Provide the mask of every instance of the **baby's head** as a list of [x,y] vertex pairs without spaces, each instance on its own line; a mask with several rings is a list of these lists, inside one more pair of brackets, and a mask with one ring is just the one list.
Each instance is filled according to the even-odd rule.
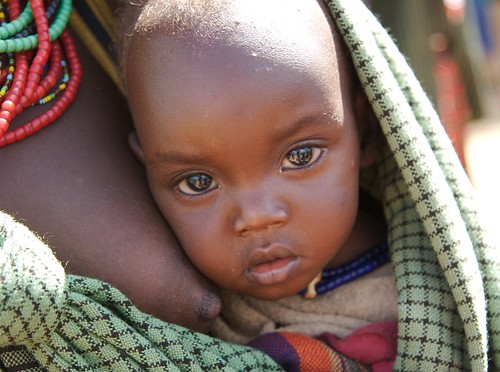
[[135,22],[124,43],[124,75],[130,105],[140,144],[137,150],[145,165],[152,194],[190,259],[199,270],[220,287],[263,299],[276,299],[293,294],[304,288],[319,271],[339,257],[345,260],[354,255],[346,243],[351,237],[358,213],[359,169],[373,162],[375,150],[367,144],[372,120],[366,99],[355,84],[348,57],[323,5],[315,0],[224,0],[209,2],[198,0],[151,0],[131,11]]

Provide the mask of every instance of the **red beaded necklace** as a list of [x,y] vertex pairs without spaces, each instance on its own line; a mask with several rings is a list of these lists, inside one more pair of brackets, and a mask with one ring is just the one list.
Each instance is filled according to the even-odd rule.
[[[50,26],[43,0],[31,0],[29,3],[39,42],[33,48],[29,48],[31,39],[25,37],[18,43],[20,47],[12,53],[4,53],[3,59],[10,60],[0,74],[0,105],[0,147],[17,142],[37,132],[57,119],[67,108],[74,99],[82,77],[82,68],[76,50],[74,41],[66,30],[62,30],[58,38],[51,42],[51,33],[54,29]],[[57,95],[58,98],[49,109],[36,118],[14,129],[8,130],[12,120],[26,108],[36,104],[42,104],[52,101]],[[2,25],[15,21],[21,14],[20,0],[2,0],[2,12],[3,20]],[[65,25],[69,16],[68,1],[62,1],[60,6],[67,5],[61,11],[62,17],[56,17],[59,23],[54,24],[54,28],[61,27],[61,18]],[[15,41],[22,34],[18,32],[13,36]]]

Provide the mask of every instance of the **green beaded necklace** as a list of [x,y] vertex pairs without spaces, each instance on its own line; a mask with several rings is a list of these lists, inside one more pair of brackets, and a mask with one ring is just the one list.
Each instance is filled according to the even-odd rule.
[[[0,76],[0,147],[17,142],[37,132],[58,118],[74,99],[81,80],[82,71],[73,40],[65,29],[72,10],[72,0],[52,0],[46,7],[44,0],[30,0],[21,13],[19,0],[0,0],[0,68],[2,72]],[[11,121],[26,108],[36,104],[44,104],[55,100],[54,104],[38,117],[25,124],[9,130]],[[49,22],[50,14],[55,13],[53,22]],[[56,101],[56,96],[60,96]]]

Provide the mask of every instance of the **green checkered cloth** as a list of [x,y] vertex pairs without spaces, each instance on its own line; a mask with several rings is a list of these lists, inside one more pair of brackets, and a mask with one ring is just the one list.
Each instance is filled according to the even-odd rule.
[[96,371],[103,370],[122,371],[163,370],[216,371],[263,370],[270,371],[281,369],[264,354],[248,347],[228,343],[160,320],[140,312],[124,295],[106,283],[88,278],[65,274],[63,269],[48,247],[38,239],[25,227],[15,222],[3,212],[0,216],[0,258],[2,278],[0,293],[0,345],[9,346],[0,351],[0,359],[5,368],[36,369],[37,365],[53,371]]
[[375,178],[368,184],[380,186],[376,192],[384,204],[385,215],[389,225],[389,243],[391,247],[391,258],[395,268],[399,312],[398,353],[395,369],[403,371],[465,370],[482,371],[494,366],[500,370],[500,249],[489,243],[487,234],[482,230],[474,203],[472,187],[432,106],[410,68],[384,29],[360,1],[327,1],[337,26],[349,49],[359,77],[387,140],[385,156],[377,166]]
[[[361,82],[377,116],[387,141],[382,158],[362,175],[362,183],[384,204],[392,260],[395,270],[399,309],[398,354],[394,369],[402,371],[470,371],[500,370],[500,249],[488,243],[488,236],[481,228],[473,198],[473,191],[433,108],[407,64],[389,36],[360,0],[329,0],[328,5],[350,52]],[[162,321],[142,313],[123,295],[108,284],[89,278],[67,275],[48,247],[25,228],[4,214],[0,214],[0,346],[0,365],[25,370],[135,370],[279,370],[272,360],[258,351],[242,346],[230,344]]]

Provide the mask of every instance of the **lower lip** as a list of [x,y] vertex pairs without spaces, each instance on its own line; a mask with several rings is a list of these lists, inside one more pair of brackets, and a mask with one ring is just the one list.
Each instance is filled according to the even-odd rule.
[[295,257],[289,257],[285,258],[277,259],[271,262],[267,262],[250,267],[246,272],[247,276],[253,281],[262,285],[269,285],[282,283],[290,277],[297,267],[298,263],[298,259]]

